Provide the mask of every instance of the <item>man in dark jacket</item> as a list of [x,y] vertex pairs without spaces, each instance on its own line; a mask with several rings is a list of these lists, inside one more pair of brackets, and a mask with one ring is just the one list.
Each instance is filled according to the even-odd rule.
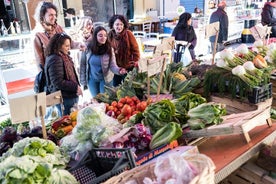
[[[226,4],[226,2],[225,1],[221,1],[218,5],[218,7],[216,11],[211,14],[210,20],[210,24],[216,22],[220,22],[219,31],[218,37],[216,50],[217,52],[222,50],[225,48],[224,45],[228,38],[228,26],[229,22],[228,20],[228,16],[225,10]],[[212,51],[214,50],[215,38],[215,36],[211,36],[209,39],[211,43]]]
[[270,37],[276,37],[276,0],[271,0],[271,2],[269,2],[265,3],[265,4],[262,11],[261,16],[261,21],[263,25],[271,26],[272,27]]

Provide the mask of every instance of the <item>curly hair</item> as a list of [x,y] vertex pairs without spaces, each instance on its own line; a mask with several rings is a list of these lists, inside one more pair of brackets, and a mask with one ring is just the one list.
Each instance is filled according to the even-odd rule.
[[112,29],[113,29],[114,22],[118,19],[121,20],[124,25],[124,29],[128,29],[129,28],[129,24],[126,18],[124,17],[126,16],[120,15],[116,14],[118,15],[113,15],[109,20],[109,28]]
[[69,39],[70,41],[70,45],[72,42],[71,37],[65,33],[58,33],[54,35],[49,41],[49,43],[47,47],[46,48],[46,52],[45,50],[46,54],[44,55],[48,56],[54,54],[58,54],[61,48],[65,41],[65,40]]
[[58,14],[58,12],[57,8],[53,3],[44,1],[41,6],[39,13],[39,20],[42,24],[44,22],[44,18],[46,13],[48,9],[53,9],[57,12],[55,13]]

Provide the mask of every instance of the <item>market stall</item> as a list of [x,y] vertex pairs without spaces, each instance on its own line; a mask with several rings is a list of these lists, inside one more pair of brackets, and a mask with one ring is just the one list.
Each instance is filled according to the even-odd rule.
[[[243,163],[247,161],[253,153],[257,153],[261,144],[270,140],[274,135],[275,126],[270,118],[270,113],[272,101],[272,85],[270,81],[271,74],[274,70],[276,61],[276,45],[272,43],[267,45],[262,41],[257,41],[252,49],[243,44],[235,50],[225,50],[219,53],[214,65],[193,63],[185,68],[182,62],[176,63],[171,62],[171,56],[166,54],[168,49],[172,49],[173,43],[168,45],[162,42],[156,47],[152,56],[144,59],[146,66],[140,65],[128,73],[123,83],[118,87],[106,87],[105,93],[100,93],[90,101],[74,108],[71,114],[54,120],[42,128],[40,137],[46,138],[45,131],[47,131],[47,137],[53,138],[56,148],[63,153],[63,159],[62,168],[67,170],[68,178],[72,177],[79,183],[91,182],[98,183],[114,179],[121,173],[124,177],[129,173],[134,173],[141,168],[152,169],[163,155],[173,160],[168,154],[178,148],[183,147],[183,154],[178,154],[185,161],[194,166],[195,171],[189,178],[189,182],[200,179],[201,183],[210,178],[211,183],[221,181]],[[0,164],[7,164],[7,160],[11,157],[10,153],[19,145],[28,147],[24,141],[28,140],[28,145],[37,144],[29,142],[37,141],[32,135],[31,131],[14,130],[12,128],[7,129],[13,132],[12,140],[4,139],[9,132],[4,128],[1,137],[6,148],[1,153]],[[207,155],[213,164],[200,166],[195,160],[190,161],[192,153]],[[23,153],[14,156],[18,159],[25,158],[27,154],[29,159],[33,160],[31,153],[24,149]],[[34,148],[35,156],[45,157],[45,152],[41,149]],[[231,156],[224,158],[231,144],[234,152]],[[14,137],[24,138],[16,143]],[[150,179],[159,179],[151,174]],[[84,176],[88,176],[87,181],[82,181]],[[55,102],[63,103],[59,97]],[[166,178],[184,180],[184,178]],[[0,170],[3,175],[7,172]],[[190,167],[183,167],[184,171]],[[18,167],[15,162],[14,168]],[[50,151],[46,149],[46,154]],[[224,150],[225,154],[221,154]]]

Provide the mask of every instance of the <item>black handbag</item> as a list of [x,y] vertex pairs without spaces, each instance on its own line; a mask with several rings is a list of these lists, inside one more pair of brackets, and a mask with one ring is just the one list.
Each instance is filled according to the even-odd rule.
[[34,82],[34,92],[37,93],[46,92],[46,78],[45,73],[43,68],[41,66],[42,70],[36,75]]

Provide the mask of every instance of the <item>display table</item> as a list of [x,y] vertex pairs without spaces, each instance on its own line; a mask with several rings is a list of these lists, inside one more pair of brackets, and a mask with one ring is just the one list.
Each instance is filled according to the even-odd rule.
[[197,145],[200,153],[206,154],[208,156],[212,159],[216,166],[215,177],[215,182],[218,183],[225,178],[255,155],[265,145],[263,144],[268,144],[272,142],[276,136],[276,121],[273,121],[272,127],[268,127],[267,125],[258,126],[249,132],[251,139],[252,140],[248,143],[243,139],[242,135],[220,136],[210,138],[205,141],[200,143],[200,145]]

